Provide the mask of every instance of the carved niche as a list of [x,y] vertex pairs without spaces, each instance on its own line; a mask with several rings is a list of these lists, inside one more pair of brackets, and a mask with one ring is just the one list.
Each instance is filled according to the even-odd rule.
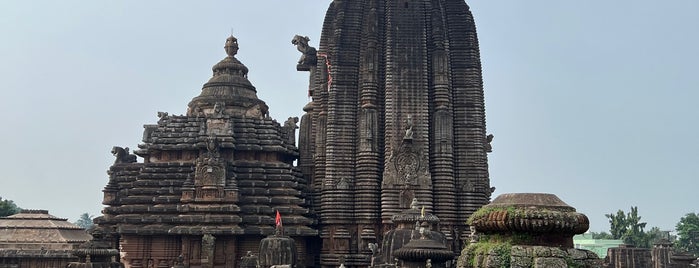
[[214,135],[223,136],[227,136],[232,135],[232,125],[228,115],[225,112],[225,103],[217,102],[212,109],[210,117],[206,121],[206,134],[210,136]]
[[384,185],[403,186],[402,188],[409,186],[413,186],[416,188],[422,188],[431,185],[430,175],[427,167],[428,163],[426,157],[421,151],[416,149],[416,147],[411,140],[405,140],[400,146],[398,150],[396,150],[389,155],[386,164],[387,167],[384,176]]
[[195,199],[192,201],[199,202],[226,201],[237,201],[237,193],[233,187],[227,187],[226,182],[227,174],[226,170],[227,166],[225,159],[220,156],[218,143],[215,136],[211,136],[207,138],[207,151],[199,156],[196,161],[196,165],[193,183],[194,187],[189,190],[183,190],[183,199],[188,200]]

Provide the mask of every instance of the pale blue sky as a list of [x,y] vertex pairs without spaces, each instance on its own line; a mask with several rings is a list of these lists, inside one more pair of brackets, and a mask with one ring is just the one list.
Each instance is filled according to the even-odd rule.
[[[647,1],[478,0],[469,2],[478,25],[485,86],[488,131],[495,135],[490,161],[492,185],[497,187],[495,195],[508,192],[551,192],[590,217],[593,231],[609,229],[604,214],[635,205],[648,225],[672,230],[680,217],[689,212],[697,212],[699,168],[699,108],[695,107],[699,97],[699,51],[699,0]],[[137,148],[142,135],[142,125],[157,122],[156,111],[183,114],[190,99],[199,94],[202,85],[211,75],[211,66],[224,57],[223,44],[232,27],[240,43],[239,59],[250,68],[249,78],[258,90],[258,96],[269,104],[272,117],[282,122],[289,116],[300,116],[306,102],[307,74],[294,71],[299,54],[289,42],[294,34],[308,35],[316,47],[328,0],[287,1],[0,1],[0,136],[4,152],[0,157],[0,195],[26,208],[49,209],[52,214],[74,220],[82,213],[100,214],[102,190],[108,179],[106,171],[114,160],[109,151],[115,145]]]

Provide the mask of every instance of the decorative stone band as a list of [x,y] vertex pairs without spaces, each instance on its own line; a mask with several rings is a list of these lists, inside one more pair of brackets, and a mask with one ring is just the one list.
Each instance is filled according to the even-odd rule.
[[411,261],[425,261],[429,259],[435,262],[443,262],[449,260],[454,259],[455,254],[449,250],[441,249],[432,249],[410,248],[405,248],[405,247],[395,251],[394,256],[402,260]]
[[516,233],[545,233],[568,234],[572,235],[584,233],[589,227],[589,219],[584,214],[568,211],[562,211],[534,208],[502,207],[490,207],[476,213],[471,219],[471,225],[475,227],[478,232],[489,233],[513,232]]
[[77,249],[73,251],[73,255],[80,257],[84,257],[88,255],[93,256],[118,256],[120,252],[116,249],[106,249],[96,248],[94,249],[90,248],[88,249]]
[[419,209],[410,209],[397,214],[392,217],[392,221],[397,224],[398,223],[414,223],[418,221],[422,222],[435,223],[439,223],[440,221],[438,217],[430,213],[426,213],[423,215]]

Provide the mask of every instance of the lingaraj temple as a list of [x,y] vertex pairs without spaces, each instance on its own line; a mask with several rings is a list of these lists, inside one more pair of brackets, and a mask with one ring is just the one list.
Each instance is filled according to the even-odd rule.
[[[92,232],[93,238],[74,250],[76,259],[66,267],[127,267],[132,268],[207,267],[596,267],[594,253],[573,249],[572,236],[586,231],[589,225],[587,218],[551,194],[505,194],[490,202],[493,189],[490,184],[487,162],[493,136],[486,132],[483,83],[478,41],[473,17],[465,0],[334,0],[329,4],[317,48],[303,35],[294,36],[292,42],[302,54],[295,68],[309,76],[309,104],[297,108],[305,113],[300,118],[291,116],[282,124],[270,117],[266,103],[257,97],[257,90],[247,78],[248,68],[236,58],[240,41],[232,35],[225,40],[225,57],[213,66],[213,76],[191,100],[184,116],[160,112],[156,124],[145,124],[142,141],[134,151],[117,146],[112,149],[116,161],[108,170],[109,179],[103,190],[105,207]],[[478,247],[479,241],[496,242],[494,238],[509,240],[506,250]]]

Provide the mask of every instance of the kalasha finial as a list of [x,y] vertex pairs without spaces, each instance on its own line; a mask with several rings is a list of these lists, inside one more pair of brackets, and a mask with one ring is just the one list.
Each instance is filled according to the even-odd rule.
[[231,34],[226,40],[226,42],[224,48],[226,52],[229,57],[233,57],[237,54],[239,46],[238,48],[238,45],[237,38],[236,38]]

